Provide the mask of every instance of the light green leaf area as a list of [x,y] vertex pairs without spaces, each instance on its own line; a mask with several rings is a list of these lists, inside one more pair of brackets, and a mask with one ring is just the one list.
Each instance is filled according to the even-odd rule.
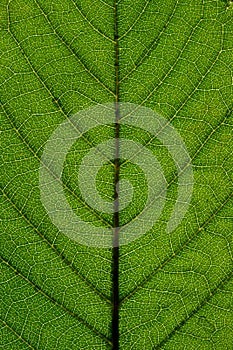
[[[0,111],[1,163],[0,174],[1,196],[0,224],[1,228],[1,324],[0,347],[5,350],[31,350],[112,349],[112,249],[87,247],[69,239],[53,224],[41,202],[39,186],[40,159],[46,142],[58,125],[75,113],[92,106],[116,101],[116,83],[119,89],[119,100],[151,108],[169,121],[182,137],[192,160],[194,179],[194,190],[189,208],[180,225],[171,234],[165,231],[177,197],[178,174],[173,160],[165,146],[148,132],[133,127],[121,126],[120,137],[133,140],[147,147],[159,160],[168,184],[165,207],[152,229],[130,244],[120,247],[119,274],[120,307],[119,316],[119,348],[123,350],[161,349],[168,350],[224,350],[233,348],[233,285],[232,164],[233,142],[233,5],[229,2],[217,0],[157,0],[119,0],[117,4],[109,0],[0,0]],[[78,216],[95,226],[112,227],[113,215],[90,208],[80,192],[77,180],[80,162],[91,148],[114,136],[115,129],[113,125],[98,127],[85,133],[71,148],[66,158],[63,174],[63,187],[68,202]],[[131,182],[134,189],[133,200],[120,214],[120,225],[126,224],[138,216],[147,200],[147,181],[140,166],[121,158],[120,178]],[[101,167],[96,178],[96,188],[103,200],[112,201],[114,193],[113,181],[114,169],[111,160]],[[119,78],[116,82],[114,23],[117,24],[119,49]],[[117,6],[117,20],[114,10]]]

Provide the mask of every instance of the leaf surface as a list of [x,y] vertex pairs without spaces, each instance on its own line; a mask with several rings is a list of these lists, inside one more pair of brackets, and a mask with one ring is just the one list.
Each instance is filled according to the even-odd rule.
[[[123,126],[119,136],[141,143],[159,160],[168,184],[166,202],[163,213],[150,230],[137,240],[119,248],[119,349],[135,349],[186,349],[217,350],[232,349],[233,339],[232,221],[233,81],[233,5],[222,1],[147,1],[120,0],[117,4],[109,0],[58,0],[49,2],[44,0],[2,0],[0,6],[0,53],[1,197],[1,347],[5,349],[115,349],[112,331],[113,263],[112,250],[88,247],[71,240],[59,231],[53,224],[41,202],[39,184],[40,161],[46,142],[57,127],[71,115],[92,106],[117,101],[134,103],[149,108],[166,118],[181,136],[191,157],[194,177],[194,188],[190,206],[180,225],[170,235],[166,231],[166,225],[177,197],[179,175],[171,155],[159,140],[148,132],[136,128]],[[113,125],[99,127],[84,134],[72,147],[67,155],[62,179],[67,200],[78,216],[96,226],[112,226],[113,215],[94,210],[85,203],[77,184],[78,171],[83,157],[90,149],[114,136],[115,130]],[[132,203],[120,213],[120,225],[130,223],[143,208],[147,197],[147,185],[145,177],[139,166],[121,159],[120,176],[130,181],[135,190]],[[95,185],[103,199],[112,201],[114,172],[110,161],[99,170]]]

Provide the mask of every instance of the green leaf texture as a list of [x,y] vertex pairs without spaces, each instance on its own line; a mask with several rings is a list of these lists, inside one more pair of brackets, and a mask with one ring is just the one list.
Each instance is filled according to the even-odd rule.
[[[166,204],[163,213],[152,229],[133,242],[119,248],[119,350],[167,350],[233,350],[233,280],[232,276],[233,254],[232,226],[233,78],[233,3],[217,0],[135,0],[120,0],[116,2],[108,0],[0,0],[0,97],[1,161],[0,173],[1,191],[1,293],[1,324],[0,347],[5,350],[33,350],[114,349],[112,330],[112,250],[87,247],[69,239],[54,226],[40,200],[39,179],[40,160],[46,142],[56,127],[72,114],[92,106],[116,101],[129,102],[152,109],[170,121],[182,137],[192,160],[194,177],[194,191],[189,209],[181,223],[172,234],[166,234],[166,224],[177,196],[177,174],[175,165],[165,147],[149,134],[136,128],[122,127],[120,136],[142,143],[158,158],[168,183]],[[92,210],[85,204],[77,185],[78,167],[83,156],[95,145],[114,136],[114,125],[88,132],[74,144],[67,157],[63,174],[64,190],[68,201],[79,216],[97,226],[112,226],[112,215]],[[134,200],[120,216],[121,224],[130,222],[143,207],[147,194],[145,177],[139,168],[122,160],[120,176],[130,181],[135,189]],[[102,197],[108,200],[113,198],[113,176],[111,164],[105,164],[99,171],[96,181],[97,187]]]

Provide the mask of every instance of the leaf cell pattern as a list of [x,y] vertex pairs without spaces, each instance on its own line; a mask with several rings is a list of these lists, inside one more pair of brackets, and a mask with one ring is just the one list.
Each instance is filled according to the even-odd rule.
[[[184,140],[192,160],[195,184],[190,208],[180,226],[171,234],[166,234],[166,224],[177,196],[177,173],[171,157],[155,137],[130,127],[122,127],[121,136],[141,143],[153,152],[161,162],[168,183],[166,203],[163,214],[150,231],[139,239],[119,249],[119,349],[159,349],[163,350],[182,349],[221,350],[232,349],[233,339],[232,219],[233,85],[233,7],[231,2],[206,0],[183,1],[175,0],[161,1],[138,0],[133,4],[128,0],[61,0],[52,1],[38,0],[2,0],[0,6],[0,61],[1,189],[1,331],[0,344],[5,350],[24,349],[112,349],[112,249],[99,249],[82,246],[68,239],[51,222],[40,200],[39,181],[40,159],[46,142],[56,127],[72,114],[89,107],[118,100],[148,107],[164,116],[178,131]],[[111,225],[111,217],[89,209],[77,188],[75,175],[82,158],[94,144],[112,137],[115,129],[109,127],[86,133],[70,151],[64,171],[64,190],[70,203],[80,216],[97,226]],[[134,183],[138,202],[146,195],[143,175],[131,164],[121,161],[122,174]],[[110,165],[106,165],[96,178],[101,195],[111,198],[112,193]],[[138,215],[137,208],[132,205],[119,219],[124,223]]]

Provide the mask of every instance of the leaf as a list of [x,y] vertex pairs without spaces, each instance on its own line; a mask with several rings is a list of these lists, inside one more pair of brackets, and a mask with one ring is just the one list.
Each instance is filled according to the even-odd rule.
[[[42,0],[2,0],[0,5],[1,65],[0,87],[1,153],[1,347],[5,349],[167,349],[232,349],[233,340],[232,219],[232,201],[233,39],[233,8],[229,1],[137,1],[121,0],[117,3],[109,0],[59,0],[50,2]],[[177,198],[179,174],[171,155],[160,140],[141,128],[123,125],[118,136],[140,143],[158,159],[168,184],[166,200],[163,212],[150,230],[129,244],[114,249],[85,246],[68,238],[53,223],[41,201],[39,182],[40,162],[46,143],[58,126],[74,114],[90,107],[117,101],[149,108],[165,118],[182,137],[192,161],[194,185],[190,206],[179,226],[171,233],[166,233],[166,226]],[[113,215],[93,209],[85,203],[77,183],[77,179],[82,158],[94,147],[116,135],[116,125],[100,126],[83,134],[72,146],[66,158],[62,179],[66,199],[77,215],[93,226],[108,227],[113,225]],[[146,177],[141,168],[120,158],[120,179],[129,180],[134,189],[133,200],[119,215],[119,225],[127,224],[136,218],[144,207],[148,193]],[[110,160],[100,168],[96,178],[96,187],[101,197],[108,202],[114,198],[114,169]],[[113,269],[119,262],[119,271]]]

